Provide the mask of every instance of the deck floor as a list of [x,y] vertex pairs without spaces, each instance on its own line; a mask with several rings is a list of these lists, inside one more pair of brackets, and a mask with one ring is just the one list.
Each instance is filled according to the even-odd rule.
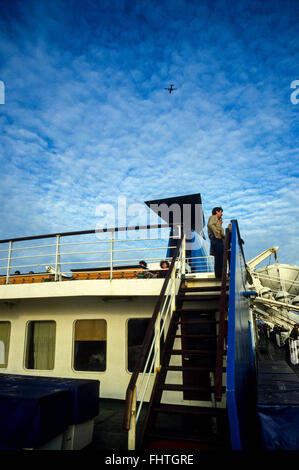
[[[93,442],[83,450],[90,451],[128,451],[128,433],[122,427],[125,403],[123,400],[104,399],[100,399],[100,412],[95,421],[94,433],[93,438]],[[138,432],[140,429],[146,414],[146,404],[141,412],[138,424]]]
[[264,360],[279,361],[285,361],[292,369],[299,378],[299,365],[293,365],[290,361],[288,352],[285,346],[280,348],[269,339],[264,337],[262,337],[259,342],[257,346],[257,353],[258,359],[264,361]]

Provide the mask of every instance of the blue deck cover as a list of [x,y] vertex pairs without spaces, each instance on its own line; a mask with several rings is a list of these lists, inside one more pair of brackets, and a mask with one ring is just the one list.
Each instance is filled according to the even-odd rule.
[[10,446],[14,448],[32,448],[40,446],[52,439],[66,430],[69,424],[70,410],[70,391],[44,387],[40,388],[32,385],[2,383],[0,380],[0,446]]
[[264,449],[271,450],[299,450],[299,379],[290,367],[288,373],[287,364],[277,361],[275,365],[269,361],[260,361],[258,369],[258,394],[257,407],[262,439],[262,445]]
[[93,418],[99,414],[99,389],[100,385],[98,380],[82,379],[61,378],[53,377],[45,377],[25,375],[5,374],[0,374],[0,383],[8,383],[12,385],[17,384],[27,384],[33,387],[46,388],[53,388],[63,390],[67,390],[71,392],[70,399],[72,403],[70,418],[70,424],[79,424]]
[[7,374],[0,374],[0,447],[5,449],[5,446],[13,448],[36,447],[40,446],[62,433],[72,424],[79,424],[95,417],[99,412],[99,380],[90,380]]

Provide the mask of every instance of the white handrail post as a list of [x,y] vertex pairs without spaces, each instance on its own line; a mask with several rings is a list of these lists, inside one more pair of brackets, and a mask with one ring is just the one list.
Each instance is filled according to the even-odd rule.
[[171,277],[171,309],[170,316],[172,316],[172,314],[176,307],[176,272],[177,262],[175,261],[174,269],[172,270]]
[[131,411],[130,426],[128,433],[128,450],[135,450],[136,440],[136,409],[137,405],[136,400],[136,385],[134,388],[133,394]]
[[154,364],[155,370],[155,375],[160,369],[160,337],[161,317],[161,312],[158,313],[155,325],[155,346],[154,350],[155,358],[155,366]]
[[182,231],[182,227],[181,225],[177,225],[177,234],[176,238],[179,238],[180,240]]
[[6,284],[10,283],[9,282],[10,270],[11,258],[13,243],[11,240],[9,243],[8,254],[7,269],[6,280]]
[[185,275],[186,271],[186,236],[184,232],[183,236],[181,250],[181,256],[182,262],[181,271],[181,275]]
[[114,240],[114,233],[112,230],[111,235],[111,244],[110,261],[110,280],[114,279],[113,278],[113,256]]
[[4,341],[0,340],[0,365],[6,364],[5,363],[5,346]]
[[59,280],[61,280],[61,268],[60,249],[60,235],[56,235],[56,252],[55,271],[55,281],[57,281],[59,276]]

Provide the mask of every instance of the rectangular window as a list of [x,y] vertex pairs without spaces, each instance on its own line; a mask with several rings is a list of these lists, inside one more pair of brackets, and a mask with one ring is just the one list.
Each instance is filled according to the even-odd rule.
[[0,324],[0,359],[1,357],[0,364],[0,368],[6,368],[8,363],[8,358],[10,339],[11,323],[9,322],[1,321]]
[[[129,319],[128,324],[128,368],[129,372],[133,372],[140,354],[143,342],[144,341],[149,322],[150,322],[150,318],[137,318],[133,319]],[[151,364],[152,358],[150,359],[149,365]],[[144,364],[145,366],[146,359]]]
[[106,359],[107,337],[107,326],[105,320],[79,320],[75,322],[75,333],[74,356],[74,369],[80,371],[106,371]]
[[[128,368],[129,372],[133,372],[136,365],[141,352],[142,347],[150,320],[150,318],[138,318],[133,319],[129,319],[128,324],[128,343]],[[154,336],[153,332],[149,345],[148,353],[145,355],[145,359],[142,368],[145,366]],[[151,354],[150,360],[148,361],[147,372],[149,372],[153,360],[154,354],[154,349]],[[160,350],[162,351],[164,344],[164,338],[163,333],[160,339]]]
[[32,321],[28,323],[26,353],[25,367],[29,369],[50,370],[54,369],[55,348],[56,328],[56,323],[53,321]]

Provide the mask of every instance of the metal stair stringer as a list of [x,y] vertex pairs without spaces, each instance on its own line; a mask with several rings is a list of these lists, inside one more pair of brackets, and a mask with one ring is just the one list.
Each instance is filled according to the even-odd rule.
[[175,333],[177,326],[177,319],[179,314],[177,310],[175,310],[171,318],[167,336],[165,342],[161,358],[161,366],[159,371],[156,371],[156,375],[150,401],[148,405],[147,411],[143,426],[141,437],[141,447],[146,449],[146,437],[148,430],[153,424],[154,415],[153,411],[154,407],[158,405],[161,401],[163,391],[161,385],[165,382],[167,371],[165,364],[170,362],[170,350],[173,345],[175,337]]

